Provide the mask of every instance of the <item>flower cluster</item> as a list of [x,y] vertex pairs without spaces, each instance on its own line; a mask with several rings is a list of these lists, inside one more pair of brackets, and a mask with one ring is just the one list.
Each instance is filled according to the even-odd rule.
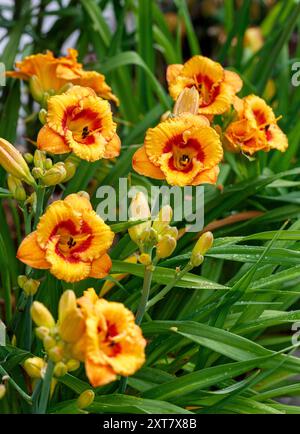
[[133,374],[141,367],[145,360],[145,342],[140,329],[135,323],[133,314],[120,303],[107,301],[98,297],[94,289],[90,288],[77,300],[74,292],[70,290],[65,291],[61,297],[59,304],[58,322],[56,324],[54,319],[45,306],[38,302],[34,302],[31,311],[33,319],[37,326],[36,332],[38,337],[43,340],[43,344],[50,360],[55,363],[56,376],[60,376],[71,370],[77,369],[80,362],[84,362],[87,376],[94,387],[102,386],[116,379],[118,375],[128,376]]

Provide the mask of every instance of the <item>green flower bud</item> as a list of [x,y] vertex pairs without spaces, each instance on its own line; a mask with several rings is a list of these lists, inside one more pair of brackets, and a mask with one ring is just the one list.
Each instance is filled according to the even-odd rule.
[[34,159],[33,157],[34,165],[37,168],[44,169],[44,167],[46,159],[46,153],[37,149],[34,154]]
[[58,184],[64,181],[64,180],[66,176],[66,170],[63,162],[54,164],[51,169],[47,170],[43,176],[41,177],[41,181],[42,181],[44,185],[49,186],[57,185]]
[[168,235],[166,235],[161,238],[156,247],[156,254],[159,259],[167,258],[167,257],[171,256],[174,251],[176,247],[176,239]]
[[95,397],[95,393],[91,390],[86,390],[82,393],[81,393],[77,400],[77,405],[79,409],[84,409],[89,406],[93,403]]

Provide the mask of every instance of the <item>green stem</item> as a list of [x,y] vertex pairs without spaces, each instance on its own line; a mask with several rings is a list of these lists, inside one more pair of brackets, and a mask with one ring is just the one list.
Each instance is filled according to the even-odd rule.
[[27,403],[32,404],[32,400],[30,396],[23,391],[18,385],[10,376],[4,368],[0,365],[0,371],[1,377],[5,377],[8,382],[19,394]]
[[[140,325],[144,316],[149,296],[152,278],[153,270],[153,265],[151,264],[145,267],[144,279],[141,298],[140,303],[137,310],[136,319],[135,321],[137,325]],[[126,377],[122,377],[119,388],[119,393],[125,393],[127,385],[128,378]]]
[[39,401],[38,408],[36,412],[38,414],[45,414],[47,410],[47,408],[50,392],[51,383],[53,374],[54,364],[51,360],[48,360],[47,369],[44,377]]
[[140,325],[142,321],[146,308],[147,303],[148,301],[150,289],[152,278],[153,269],[153,265],[151,264],[150,266],[146,266],[145,269],[143,286],[142,291],[142,296],[138,308],[136,316],[136,321],[135,321],[137,325]]
[[176,274],[170,283],[163,288],[160,292],[149,301],[147,302],[146,307],[146,311],[151,307],[164,298],[166,294],[170,291],[183,276],[193,268],[193,267],[189,262],[180,272],[176,273]]
[[33,297],[31,294],[27,299],[26,303],[25,312],[25,321],[24,342],[24,349],[28,351],[31,351],[32,337],[32,323],[31,310],[31,306],[33,301]]
[[45,188],[41,186],[39,186],[36,188],[37,200],[36,209],[34,221],[34,229],[35,229],[39,221],[39,219],[43,212],[44,200],[45,192]]

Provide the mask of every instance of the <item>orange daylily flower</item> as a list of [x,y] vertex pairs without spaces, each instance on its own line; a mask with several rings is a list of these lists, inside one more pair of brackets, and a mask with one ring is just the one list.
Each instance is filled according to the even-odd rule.
[[235,94],[241,90],[242,86],[242,81],[236,73],[226,70],[218,63],[204,56],[196,55],[189,60],[184,64],[174,64],[169,66],[167,70],[167,80],[171,97],[176,101],[184,88],[190,88],[195,86],[199,93],[199,114],[206,115],[214,115],[221,114],[227,111],[233,102]]
[[113,101],[119,105],[118,98],[112,92],[111,88],[107,84],[103,75],[95,71],[87,71],[83,70],[82,64],[77,62],[78,52],[74,49],[67,49],[68,53],[66,57],[55,58],[52,52],[48,51],[44,54],[41,53],[25,57],[22,61],[16,63],[17,71],[8,71],[6,76],[27,80],[33,77],[37,80],[36,87],[37,85],[42,93],[47,92],[51,94],[55,93],[59,93],[64,86],[69,83],[92,88],[98,96]]
[[71,194],[63,200],[56,201],[50,205],[38,223],[37,230],[28,235],[23,241],[18,249],[17,256],[19,260],[34,268],[43,269],[50,269],[51,273],[59,279],[69,282],[74,282],[82,280],[88,277],[103,278],[108,274],[111,267],[111,260],[107,252],[113,242],[114,234],[99,216],[93,211],[90,201],[85,197],[78,194]]
[[96,95],[92,89],[79,86],[74,86],[66,92],[60,95],[53,96],[48,99],[48,109],[46,123],[39,132],[37,140],[37,147],[42,150],[55,154],[61,154],[73,151],[79,158],[89,161],[94,161],[104,158],[113,158],[119,155],[120,151],[120,140],[116,132],[116,125],[113,119],[110,104]]
[[241,100],[237,98],[235,102],[236,119],[230,123],[225,132],[225,146],[232,151],[241,151],[251,155],[260,150],[267,151],[274,149],[284,152],[288,146],[288,141],[286,136],[277,124],[277,120],[271,107],[260,97],[253,95],[249,95]]
[[201,116],[184,113],[182,115],[167,119],[154,128],[148,129],[145,139],[144,146],[134,154],[132,163],[133,167],[139,174],[151,177],[157,179],[166,179],[170,185],[184,186],[187,185],[196,185],[204,183],[216,183],[217,178],[219,171],[218,164],[221,160],[223,155],[222,147],[219,136],[215,130],[211,128],[207,119]]
[[84,296],[77,300],[85,319],[86,326],[84,335],[73,346],[74,357],[85,362],[86,373],[91,383],[94,387],[102,386],[116,379],[118,374],[125,376],[133,375],[143,364],[145,360],[145,350],[146,342],[142,335],[141,329],[135,323],[133,314],[123,304],[115,302],[110,302],[100,298],[99,299],[94,290],[91,288],[84,292]]

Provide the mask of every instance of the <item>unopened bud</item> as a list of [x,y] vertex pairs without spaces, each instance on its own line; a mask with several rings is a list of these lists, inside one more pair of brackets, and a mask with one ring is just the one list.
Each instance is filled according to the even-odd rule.
[[40,283],[40,281],[32,279],[28,279],[24,284],[23,289],[27,296],[31,296],[35,295],[39,287]]
[[160,235],[163,236],[169,235],[169,236],[174,238],[176,241],[178,238],[178,229],[174,226],[166,226],[163,231]]
[[63,349],[61,347],[57,346],[56,346],[52,348],[48,351],[48,353],[49,357],[52,361],[56,363],[61,361],[63,358]]
[[168,235],[166,235],[161,238],[156,247],[156,254],[159,259],[167,258],[167,257],[171,256],[174,251],[176,247],[176,239]]
[[204,256],[200,254],[194,254],[191,256],[190,263],[193,267],[197,267],[201,265],[202,264],[204,260]]
[[31,315],[33,320],[36,324],[38,326],[44,326],[48,328],[50,328],[54,327],[55,323],[55,322],[53,317],[47,308],[41,303],[37,301],[34,301],[31,308]]
[[24,201],[26,198],[26,192],[24,188],[21,180],[9,174],[7,180],[8,187],[14,198],[19,201]]
[[42,124],[45,125],[47,121],[47,112],[43,107],[40,111],[38,117],[39,115],[39,119]]
[[30,92],[34,100],[38,102],[39,103],[42,101],[44,93],[43,87],[40,79],[35,75],[34,75],[30,77],[29,82],[29,86]]
[[43,344],[46,351],[48,351],[52,348],[55,347],[57,342],[56,341],[53,337],[48,334],[43,337]]
[[38,149],[37,149],[34,154],[34,160],[33,158],[34,164],[34,166],[37,168],[44,169],[44,165],[46,160],[46,154],[45,152]]
[[152,227],[155,231],[159,234],[164,231],[165,228],[168,227],[170,222],[171,222],[173,213],[172,208],[168,205],[166,205],[161,208],[157,217],[154,221]]
[[4,384],[0,384],[0,400],[4,398],[6,392],[6,388]]
[[199,93],[195,87],[194,86],[191,88],[187,88],[183,89],[178,98],[174,106],[173,114],[177,116],[183,113],[190,113],[195,115],[198,114],[199,106]]
[[194,247],[192,251],[190,262],[193,267],[195,267],[201,265],[204,259],[204,256],[208,250],[212,247],[213,243],[213,234],[210,232],[204,232],[200,237]]
[[33,162],[33,155],[30,153],[26,153],[22,156],[24,156],[24,158],[28,164],[32,164]]
[[42,378],[43,370],[45,366],[45,362],[42,358],[38,357],[34,357],[30,358],[27,358],[23,364],[23,367],[28,375],[32,378]]
[[66,170],[64,166],[64,163],[60,162],[61,163],[57,163],[54,165],[48,170],[45,173],[41,178],[42,181],[44,185],[49,186],[53,186],[58,184],[64,181],[66,174]]
[[67,342],[74,342],[78,341],[84,332],[85,328],[85,322],[82,314],[79,309],[75,308],[67,313],[59,326],[59,333],[63,340]]
[[151,261],[151,257],[150,255],[146,253],[142,253],[138,258],[139,262],[144,265],[147,266],[151,264],[152,260]]
[[78,360],[74,359],[69,359],[71,360],[68,360],[67,364],[67,368],[68,372],[71,372],[77,370],[80,366],[80,362]]
[[[141,192],[138,192],[133,199],[129,208],[129,215],[131,221],[138,220],[148,219],[151,215],[150,209],[145,195]],[[150,220],[143,223],[134,226],[128,229],[128,232],[132,241],[139,245],[140,241],[142,235],[146,230],[151,228],[151,222]]]
[[17,282],[20,288],[23,289],[24,285],[27,281],[28,279],[26,275],[19,275],[17,279]]
[[59,301],[58,312],[58,316],[59,322],[62,322],[67,314],[71,311],[76,309],[76,296],[73,290],[66,290],[61,296]]
[[67,372],[68,371],[67,366],[66,364],[60,361],[61,362],[56,363],[54,368],[54,372],[53,372],[55,377],[63,377]]
[[93,402],[95,397],[95,393],[92,390],[88,389],[89,390],[86,390],[82,393],[80,395],[77,400],[77,405],[79,409],[84,409],[91,405]]
[[23,181],[32,186],[36,186],[35,181],[31,174],[28,166],[25,160],[20,152],[10,143],[7,140],[0,138],[0,163],[6,171],[15,177]]
[[44,172],[43,169],[35,167],[32,170],[32,175],[33,175],[35,179],[40,179],[43,175]]
[[50,158],[46,158],[44,166],[46,170],[49,170],[53,165],[53,163],[51,159]]
[[80,161],[78,158],[78,157],[72,155],[72,156],[69,157],[64,161],[66,173],[66,178],[65,176],[64,182],[66,182],[70,180],[75,174]]
[[39,339],[44,340],[47,335],[48,337],[49,333],[49,328],[42,326],[38,327],[35,330],[36,335]]

